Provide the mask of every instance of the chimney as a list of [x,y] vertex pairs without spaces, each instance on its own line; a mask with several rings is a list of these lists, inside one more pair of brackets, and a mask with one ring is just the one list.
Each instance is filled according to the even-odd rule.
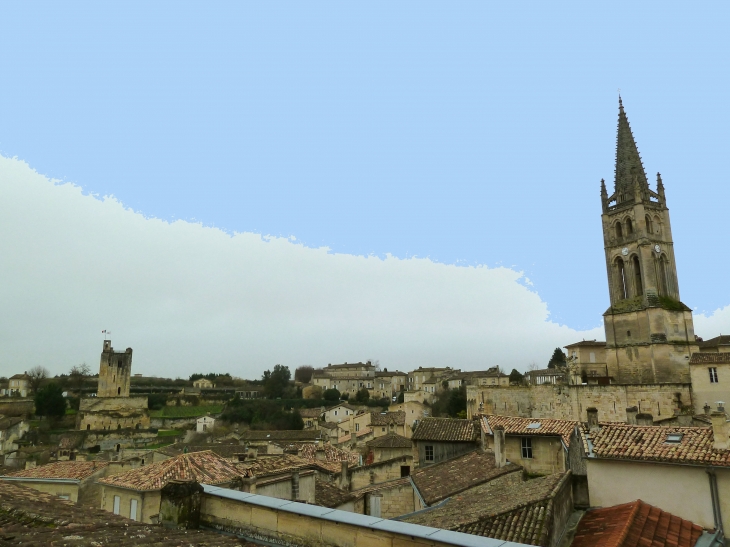
[[711,413],[711,417],[713,433],[713,448],[718,449],[727,449],[729,445],[728,425],[727,418],[722,405],[722,402],[718,402],[718,410]]
[[599,430],[600,428],[598,421],[598,411],[596,407],[587,408],[587,421],[590,432],[591,431]]
[[636,417],[636,421],[637,425],[648,426],[653,426],[654,424],[652,415],[648,413],[639,413]]
[[340,489],[344,490],[349,491],[348,467],[348,461],[342,461],[341,464]]
[[709,404],[706,402],[703,408],[704,412],[705,415],[710,416],[711,412],[711,408]]
[[497,468],[505,467],[506,463],[505,431],[503,426],[497,426],[493,428],[494,442],[494,448],[495,464]]
[[626,423],[629,425],[636,425],[637,423],[636,417],[638,413],[638,408],[635,406],[631,407],[626,408]]

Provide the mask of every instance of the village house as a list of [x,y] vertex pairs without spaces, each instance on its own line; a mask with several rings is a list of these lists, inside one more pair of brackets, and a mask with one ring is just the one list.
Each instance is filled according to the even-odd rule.
[[319,426],[319,418],[323,415],[325,411],[324,407],[317,407],[315,408],[302,408],[298,410],[299,413],[303,420],[304,424],[304,429],[317,429]]
[[371,463],[384,461],[403,456],[412,456],[413,452],[413,448],[411,440],[403,436],[393,433],[391,433],[371,440],[366,443],[368,450],[367,463]]
[[393,403],[388,408],[389,412],[403,411],[405,414],[405,423],[407,432],[406,437],[410,438],[415,427],[420,420],[430,415],[430,407],[419,401],[405,401],[402,403]]
[[199,379],[198,379],[193,382],[193,386],[194,388],[203,389],[211,389],[215,387],[215,384],[210,380],[205,378],[201,378]]
[[192,480],[206,484],[230,487],[240,486],[241,472],[234,463],[220,457],[209,451],[184,454],[158,463],[150,464],[109,477],[103,478],[96,481],[102,486],[101,499],[101,508],[111,513],[150,524],[160,512],[161,490],[170,480]]
[[429,417],[422,420],[413,432],[411,439],[414,444],[414,458],[417,466],[423,466],[432,465],[474,450],[480,443],[480,437],[479,424],[475,421],[464,419],[442,418]]
[[555,384],[560,384],[567,383],[567,376],[568,370],[564,367],[559,368],[549,369],[542,369],[527,371],[524,376],[526,382],[532,385]]
[[407,382],[408,382],[406,390],[409,391],[420,391],[424,383],[428,381],[433,381],[430,385],[439,383],[448,377],[452,375],[460,372],[460,369],[453,369],[449,367],[417,367],[419,368],[408,373]]
[[375,373],[375,379],[373,385],[373,392],[371,396],[375,398],[386,398],[390,399],[406,389],[407,379],[407,374],[403,372],[397,371],[390,372],[386,369]]
[[97,491],[94,484],[97,479],[106,475],[108,462],[84,461],[60,461],[15,472],[0,477],[2,480],[18,484],[53,495],[61,499],[73,502],[83,502],[87,505],[97,506],[98,500]]
[[210,416],[204,416],[196,419],[196,433],[208,433],[214,430],[216,420]]
[[8,383],[7,396],[15,396],[26,397],[30,395],[30,377],[25,373],[21,374],[15,374],[9,378]]
[[347,403],[341,402],[324,410],[324,422],[337,423],[340,422],[349,416],[357,413],[358,409],[354,406]]
[[480,425],[485,438],[484,448],[494,450],[495,446],[494,437],[494,428],[501,427],[505,435],[505,448],[507,460],[521,466],[529,473],[541,475],[545,475],[568,471],[568,450],[572,433],[579,422],[566,420],[544,419],[538,419],[493,415],[485,415],[480,418]]
[[611,383],[611,378],[608,373],[608,369],[606,351],[606,341],[584,340],[571,344],[565,346],[568,363],[575,372],[575,376],[580,380],[580,383],[589,384],[606,385]]
[[468,385],[472,385],[498,387],[502,387],[509,386],[509,376],[501,372],[499,367],[494,367],[483,371],[469,371],[459,372],[449,377],[448,380],[448,389],[456,389]]
[[259,457],[254,457],[236,465],[242,477],[240,489],[242,491],[265,496],[308,503],[315,503],[315,482],[316,474],[313,468],[313,461],[289,454],[283,454],[279,456],[257,458]]
[[701,352],[692,354],[689,362],[694,408],[696,414],[702,413],[705,406],[711,407],[719,401],[730,403],[730,352]]
[[700,338],[697,339],[697,344],[701,353],[726,353],[730,352],[730,335],[721,335],[705,341]]
[[[730,506],[722,494],[730,491],[730,430],[724,408],[720,407],[711,414],[712,427],[686,427],[600,423],[596,409],[588,409],[588,422],[576,429],[578,438],[571,441],[571,471],[587,476],[588,493],[591,507],[607,507],[632,502],[639,499],[662,510],[709,529],[721,528],[730,523]],[[651,424],[652,416],[639,414],[636,422]]]
[[30,428],[29,422],[20,417],[0,418],[0,461],[4,461],[4,456],[18,449],[17,441],[23,438]]

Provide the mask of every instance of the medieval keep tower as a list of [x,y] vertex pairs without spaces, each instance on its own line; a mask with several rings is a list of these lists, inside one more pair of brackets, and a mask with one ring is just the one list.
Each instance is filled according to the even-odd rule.
[[124,353],[114,352],[110,340],[104,340],[103,350],[101,354],[97,397],[129,397],[130,391],[131,368],[132,362],[132,349],[128,347]]
[[695,340],[691,310],[680,301],[680,297],[669,212],[661,176],[657,174],[656,192],[650,189],[644,168],[620,97],[619,108],[614,193],[608,196],[605,182],[601,180],[602,223],[611,307],[604,314],[608,374],[614,382],[624,384],[689,383],[689,356],[699,350]]

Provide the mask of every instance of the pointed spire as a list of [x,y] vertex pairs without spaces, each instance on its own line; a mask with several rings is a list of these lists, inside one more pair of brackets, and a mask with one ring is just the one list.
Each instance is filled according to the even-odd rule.
[[658,171],[657,176],[657,193],[659,196],[660,204],[665,205],[666,203],[665,190],[661,176],[661,175]]
[[603,212],[607,212],[608,210],[608,196],[606,187],[604,179],[601,179],[601,197]]
[[626,200],[634,195],[634,187],[637,183],[642,190],[648,189],[648,183],[642,162],[619,94],[619,112],[617,136],[615,182],[615,189],[619,196],[624,195]]

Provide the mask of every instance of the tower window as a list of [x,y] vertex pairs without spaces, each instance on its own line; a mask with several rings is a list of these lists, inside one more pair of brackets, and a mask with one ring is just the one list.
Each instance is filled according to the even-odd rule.
[[615,226],[616,233],[616,237],[618,238],[622,238],[623,237],[623,233],[621,223],[619,222],[617,222]]
[[645,219],[646,223],[646,229],[648,234],[652,234],[654,233],[653,224],[651,217],[647,215]]
[[668,285],[667,280],[667,260],[665,255],[662,255],[658,262],[658,278],[659,292],[663,295],[667,295],[668,291],[667,289]]
[[618,258],[615,263],[616,264],[617,284],[618,295],[619,299],[626,299],[628,294],[627,287],[624,261],[620,258]]
[[627,235],[629,235],[633,233],[633,227],[631,219],[627,219],[626,222],[626,229]]
[[117,392],[118,395],[122,394],[121,393],[121,387],[118,387]]
[[718,383],[717,367],[711,367],[707,370],[709,370],[710,383]]
[[636,296],[643,295],[643,287],[641,275],[640,264],[638,257],[634,255],[633,260],[633,265],[635,280],[635,284]]

